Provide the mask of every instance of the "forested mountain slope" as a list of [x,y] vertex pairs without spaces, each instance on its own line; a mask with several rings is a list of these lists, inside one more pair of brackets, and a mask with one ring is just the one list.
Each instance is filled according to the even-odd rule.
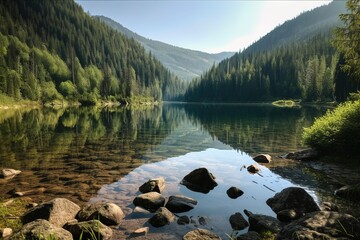
[[144,48],[136,41],[128,38],[99,21],[86,14],[81,7],[71,0],[54,1],[50,0],[39,1],[35,0],[2,0],[0,4],[0,93],[7,96],[18,99],[27,99],[45,102],[64,99],[79,101],[83,103],[93,104],[102,99],[115,99],[119,101],[152,100],[170,99],[176,96],[178,91],[184,90],[184,85],[157,60],[146,52]]
[[198,77],[204,72],[210,69],[214,65],[227,58],[235,54],[232,52],[223,52],[215,54],[211,54],[199,51],[192,50],[174,46],[159,41],[151,40],[139,35],[126,28],[120,24],[109,18],[102,16],[97,16],[95,17],[106,23],[113,28],[117,30],[130,38],[133,38],[142,44],[147,51],[152,53],[160,62],[172,72],[182,79],[189,81],[196,77]]
[[278,27],[245,50],[236,54],[232,57],[221,62],[217,66],[212,68],[200,78],[192,82],[185,95],[186,101],[213,102],[228,102],[265,101],[286,98],[292,98],[301,99],[306,101],[333,100],[335,91],[334,79],[337,63],[339,58],[331,44],[331,39],[333,28],[340,24],[339,17],[340,13],[346,12],[345,1],[336,1],[329,4],[304,13]]

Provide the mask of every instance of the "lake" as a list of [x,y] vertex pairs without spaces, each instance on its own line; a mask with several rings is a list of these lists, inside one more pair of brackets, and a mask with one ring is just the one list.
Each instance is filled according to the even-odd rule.
[[[34,202],[41,202],[57,197],[65,197],[81,205],[96,201],[110,201],[119,205],[127,216],[124,224],[120,225],[118,236],[124,238],[133,230],[144,225],[148,217],[133,212],[133,199],[139,194],[138,187],[151,178],[164,177],[166,181],[166,186],[162,196],[168,197],[175,194],[180,194],[194,198],[199,202],[193,210],[180,214],[193,217],[193,223],[182,227],[174,223],[159,229],[151,228],[149,234],[155,238],[160,236],[164,239],[180,238],[184,233],[198,226],[212,230],[224,238],[232,232],[228,218],[237,211],[243,214],[244,209],[257,213],[276,216],[265,202],[276,193],[289,186],[299,186],[305,188],[318,202],[329,201],[339,204],[344,210],[358,216],[358,205],[333,197],[334,190],[346,183],[359,181],[359,169],[351,167],[345,168],[333,164],[317,163],[301,163],[276,157],[305,147],[301,145],[302,128],[312,125],[315,118],[325,113],[326,109],[321,107],[281,108],[266,104],[223,105],[219,104],[177,104],[165,103],[160,106],[148,106],[109,108],[92,108],[88,107],[61,109],[44,108],[40,109],[0,110],[0,168],[13,168],[23,171],[17,177],[1,182],[0,193],[2,199],[11,197],[12,193],[19,191],[30,197]],[[218,186],[207,194],[192,191],[180,184],[183,177],[193,170],[200,167],[206,167],[216,178]],[[273,156],[274,161],[269,164],[262,164],[260,174],[251,174],[243,168],[254,163],[252,157],[259,153],[267,153]],[[237,199],[230,199],[225,192],[232,186],[240,188],[245,193]],[[204,222],[199,223],[200,217],[206,221]]]

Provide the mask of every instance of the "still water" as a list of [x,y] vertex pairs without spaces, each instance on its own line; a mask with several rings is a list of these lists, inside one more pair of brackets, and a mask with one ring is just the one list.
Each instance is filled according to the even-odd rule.
[[[165,103],[161,106],[145,107],[96,108],[12,110],[1,110],[0,115],[0,167],[18,169],[23,172],[17,177],[0,183],[0,198],[9,198],[14,191],[21,191],[38,203],[56,197],[64,197],[83,205],[89,202],[100,201],[110,201],[118,204],[128,216],[120,228],[125,234],[144,225],[145,220],[138,220],[142,217],[134,214],[132,200],[139,194],[138,187],[149,179],[163,176],[167,182],[163,194],[166,198],[174,194],[180,194],[194,198],[199,202],[193,210],[179,215],[186,215],[193,218],[194,222],[184,227],[175,223],[163,228],[149,230],[158,233],[164,233],[179,237],[185,232],[198,226],[212,230],[225,238],[232,230],[228,220],[231,215],[237,212],[243,213],[244,209],[257,213],[275,216],[265,202],[276,193],[289,186],[302,186],[319,202],[330,201],[350,206],[333,197],[333,191],[346,182],[359,180],[354,178],[353,169],[343,170],[347,172],[348,179],[340,175],[336,177],[338,167],[328,164],[308,164],[285,160],[275,157],[301,148],[301,136],[303,127],[310,126],[316,117],[322,115],[327,109],[313,107],[291,108],[280,108],[269,105],[201,105]],[[218,186],[207,194],[194,192],[179,184],[183,177],[193,170],[200,167],[206,167],[216,178]],[[254,163],[251,157],[259,153],[267,153],[272,155],[274,159],[273,163],[261,166],[260,174],[250,174],[243,167]],[[240,188],[245,194],[237,199],[230,199],[225,192],[231,185]],[[202,227],[198,220],[201,216],[207,222]]]

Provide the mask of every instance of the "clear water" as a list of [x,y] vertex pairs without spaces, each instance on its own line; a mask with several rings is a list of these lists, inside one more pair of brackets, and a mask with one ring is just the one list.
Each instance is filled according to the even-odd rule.
[[[140,227],[145,223],[140,221],[132,222],[133,198],[139,194],[138,187],[149,179],[162,176],[166,179],[165,197],[175,194],[180,194],[194,198],[199,202],[193,210],[179,215],[186,215],[196,220],[200,217],[205,217],[206,225],[201,227],[211,229],[226,239],[225,233],[231,233],[231,227],[228,221],[230,215],[245,209],[258,213],[275,216],[265,202],[276,193],[289,186],[302,186],[319,202],[327,200],[343,203],[333,196],[333,191],[341,184],[339,179],[325,173],[330,169],[335,173],[338,166],[302,164],[275,157],[301,148],[301,135],[303,127],[311,125],[315,118],[327,110],[322,108],[280,108],[269,105],[210,105],[172,104],[166,103],[161,106],[151,107],[104,109],[94,108],[27,110],[9,110],[0,112],[0,168],[9,167],[24,171],[19,176],[6,181],[0,185],[0,197],[5,198],[11,197],[11,190],[25,192],[35,201],[40,202],[56,197],[66,197],[82,205],[89,202],[106,200],[117,203],[128,216],[121,230]],[[179,183],[183,177],[193,170],[200,167],[206,167],[216,178],[218,186],[207,194],[193,192]],[[259,153],[267,153],[273,155],[274,163],[261,165],[260,174],[250,174],[243,167],[254,163],[251,157]],[[187,227],[177,226],[175,222],[171,227],[150,230],[158,233],[172,231],[182,233],[200,224],[196,221]],[[225,191],[232,186],[240,188],[245,194],[237,199],[230,199]],[[357,182],[358,170],[349,169],[349,179]],[[38,192],[39,187],[45,188],[45,192]]]

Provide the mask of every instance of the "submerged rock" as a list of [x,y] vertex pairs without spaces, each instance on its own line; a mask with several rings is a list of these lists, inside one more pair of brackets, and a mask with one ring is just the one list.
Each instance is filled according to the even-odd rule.
[[227,190],[227,194],[230,198],[235,199],[239,197],[244,194],[244,192],[238,188],[236,187],[231,187]]
[[313,149],[306,149],[301,151],[293,152],[289,153],[282,157],[289,159],[303,161],[315,160],[319,158],[320,156],[319,152],[317,150]]
[[336,195],[343,198],[354,200],[360,200],[360,184],[355,184],[357,185],[348,185],[344,186],[339,189],[335,191],[335,195]]
[[211,190],[218,185],[215,180],[215,177],[205,168],[199,168],[194,170],[190,173],[184,177],[181,183],[182,184],[184,185],[189,189],[196,192],[207,193]]
[[166,205],[166,208],[175,213],[179,213],[188,211],[194,208],[197,203],[197,202],[195,199],[188,197],[180,195],[174,195],[170,196],[168,201]]
[[175,215],[168,210],[168,209],[164,207],[160,207],[153,216],[148,221],[152,226],[157,227],[161,227],[166,225],[175,220]]
[[80,207],[76,204],[64,198],[56,198],[52,200],[41,204],[33,208],[28,211],[22,216],[22,220],[23,224],[31,222],[37,219],[43,219],[48,220],[52,224],[58,227],[63,227],[65,223],[75,218],[75,217],[80,210]]
[[190,220],[188,216],[180,216],[177,221],[178,224],[181,225],[185,225],[190,223]]
[[281,222],[277,219],[273,217],[260,214],[254,214],[251,212],[245,209],[244,211],[247,216],[248,216],[249,220],[250,228],[249,226],[249,231],[255,231],[259,233],[266,231],[269,231],[273,233],[277,233],[281,231],[282,227],[282,226]]
[[272,160],[271,156],[268,154],[260,154],[256,156],[252,159],[255,161],[259,163],[270,163]]
[[247,171],[254,174],[260,171],[260,169],[258,165],[254,164],[251,165],[247,167]]
[[165,186],[165,181],[163,177],[159,177],[159,178],[150,179],[150,180],[139,187],[139,191],[142,193],[155,192],[161,193],[164,190]]
[[151,192],[143,194],[142,194],[138,196],[133,200],[133,204],[136,206],[139,206],[150,211],[150,212],[154,212],[159,208],[164,206],[165,202],[165,198],[160,194],[156,192]]
[[193,230],[189,232],[183,236],[183,240],[221,240],[221,238],[219,236],[212,232],[208,230],[199,228],[194,230]]
[[60,227],[56,226],[52,224],[48,221],[43,219],[38,219],[36,220],[31,222],[24,225],[21,230],[16,233],[9,238],[9,239],[14,240],[20,240],[25,239],[24,236],[26,236],[26,239],[37,240],[49,239],[68,240],[72,240],[73,238],[72,234],[68,231]]
[[84,208],[78,213],[77,218],[81,221],[98,220],[107,226],[116,225],[120,224],[122,219],[124,218],[124,214],[120,207],[117,205],[113,203],[100,202],[96,202],[89,205]]
[[357,219],[350,215],[342,213],[325,211],[319,212],[314,212],[306,214],[305,216],[286,225],[279,234],[278,238],[279,240],[292,239],[356,239],[360,239],[360,223]]
[[21,173],[21,171],[20,170],[10,169],[1,169],[0,172],[0,178],[11,178]]
[[306,213],[317,211],[321,211],[319,207],[312,197],[303,189],[298,187],[290,187],[283,189],[280,193],[276,193],[274,197],[268,199],[266,202],[271,208],[274,212],[278,214],[280,212],[284,210],[292,210],[296,213],[295,216],[297,218],[302,217]]

